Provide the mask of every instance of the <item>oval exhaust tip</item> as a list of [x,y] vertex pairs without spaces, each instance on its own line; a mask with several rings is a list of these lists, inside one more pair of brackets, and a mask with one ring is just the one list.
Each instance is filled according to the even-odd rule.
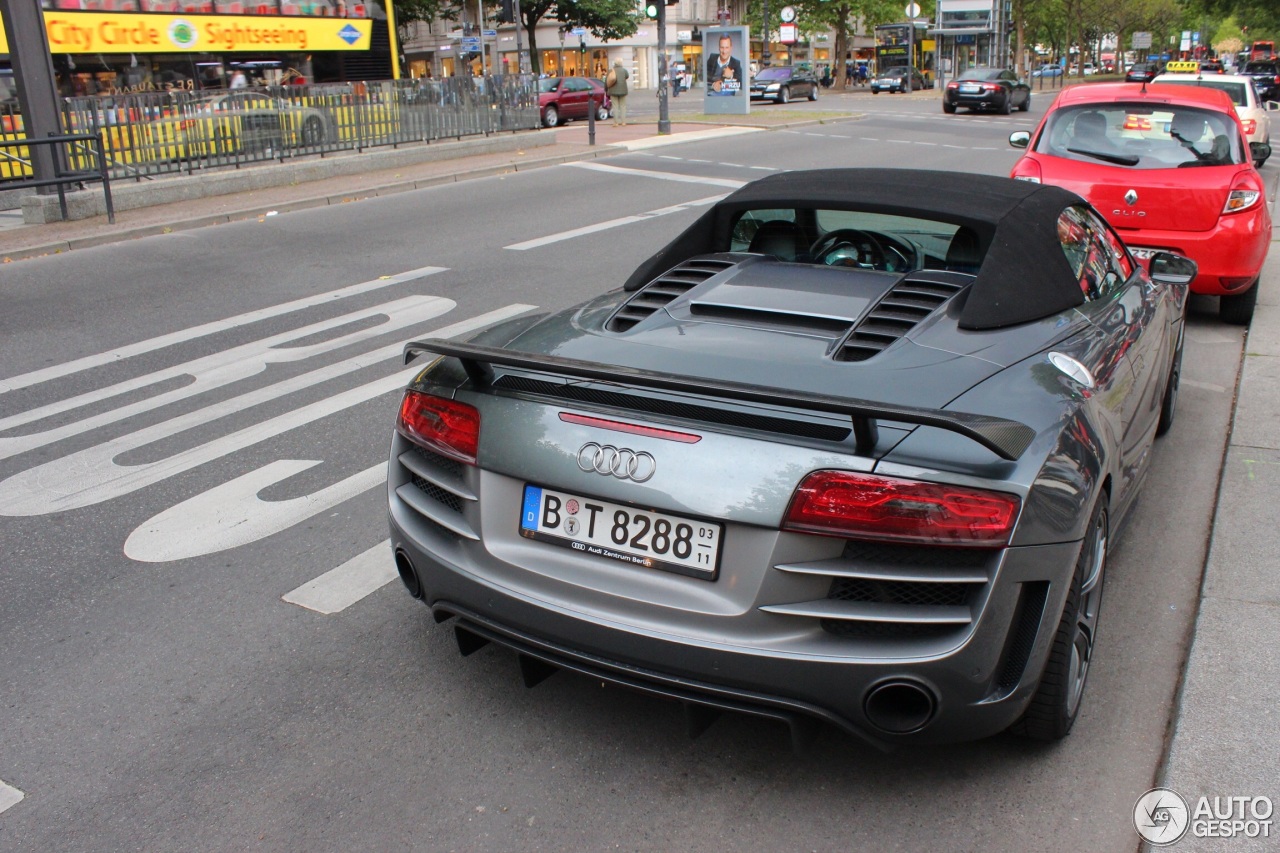
[[402,549],[397,549],[394,556],[397,570],[401,580],[411,596],[415,599],[421,600],[423,596],[422,586],[412,563],[407,553]]
[[895,734],[907,734],[921,730],[931,722],[936,712],[936,701],[932,691],[917,682],[906,680],[894,680],[879,684],[869,692],[864,702],[864,712],[869,722],[883,731]]

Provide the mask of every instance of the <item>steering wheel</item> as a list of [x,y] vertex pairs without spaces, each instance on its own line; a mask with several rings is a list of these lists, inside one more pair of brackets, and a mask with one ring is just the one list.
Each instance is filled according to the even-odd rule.
[[874,235],[869,232],[857,229],[847,228],[832,230],[817,240],[810,249],[810,255],[814,263],[836,266],[852,266],[882,270],[886,268],[886,260],[884,248]]

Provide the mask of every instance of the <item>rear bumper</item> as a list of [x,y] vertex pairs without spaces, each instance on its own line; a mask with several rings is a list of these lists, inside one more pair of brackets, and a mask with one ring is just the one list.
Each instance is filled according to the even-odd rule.
[[1191,292],[1208,295],[1223,295],[1242,292],[1255,281],[1265,261],[1270,242],[1270,218],[1261,204],[1257,209],[1222,217],[1214,229],[1202,232],[1171,231],[1150,229],[1117,229],[1125,243],[1132,248],[1173,250],[1197,262],[1198,275],[1191,285]]
[[[941,640],[911,645],[898,640],[848,639],[826,633],[815,620],[762,612],[753,605],[744,612],[719,614],[709,629],[706,615],[621,600],[612,605],[599,596],[587,597],[540,566],[516,566],[499,559],[479,541],[448,541],[421,525],[393,496],[390,517],[393,549],[411,564],[424,600],[440,618],[457,615],[460,627],[554,665],[690,704],[732,709],[785,720],[797,716],[825,721],[876,745],[952,742],[978,739],[1001,732],[1019,717],[1035,690],[1056,629],[1080,543],[1005,549],[971,624]],[[911,683],[934,699],[927,723],[910,732],[893,732],[876,725],[865,709],[869,694],[887,683]]]
[[983,107],[996,108],[1005,102],[1007,96],[1000,92],[984,92],[980,94],[967,94],[955,92],[948,90],[945,96],[946,102],[957,107],[976,108]]

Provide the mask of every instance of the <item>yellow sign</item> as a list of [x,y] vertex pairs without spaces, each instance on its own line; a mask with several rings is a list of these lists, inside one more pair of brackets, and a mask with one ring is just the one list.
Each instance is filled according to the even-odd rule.
[[[309,18],[286,16],[184,15],[89,12],[45,10],[43,14],[51,54],[126,53],[146,54],[163,53],[233,53],[238,52],[361,51],[370,49],[372,24],[369,19]],[[0,53],[9,53],[5,30],[0,26]]]
[[1170,73],[1197,73],[1200,69],[1200,63],[1197,61],[1169,61],[1165,66],[1164,71]]

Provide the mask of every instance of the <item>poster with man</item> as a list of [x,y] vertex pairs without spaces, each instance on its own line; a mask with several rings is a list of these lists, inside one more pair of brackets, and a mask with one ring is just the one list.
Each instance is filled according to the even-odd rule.
[[749,28],[744,26],[729,27],[710,27],[704,30],[705,94],[704,98],[705,112],[709,114],[748,114],[750,105],[750,85],[747,47],[749,43]]

